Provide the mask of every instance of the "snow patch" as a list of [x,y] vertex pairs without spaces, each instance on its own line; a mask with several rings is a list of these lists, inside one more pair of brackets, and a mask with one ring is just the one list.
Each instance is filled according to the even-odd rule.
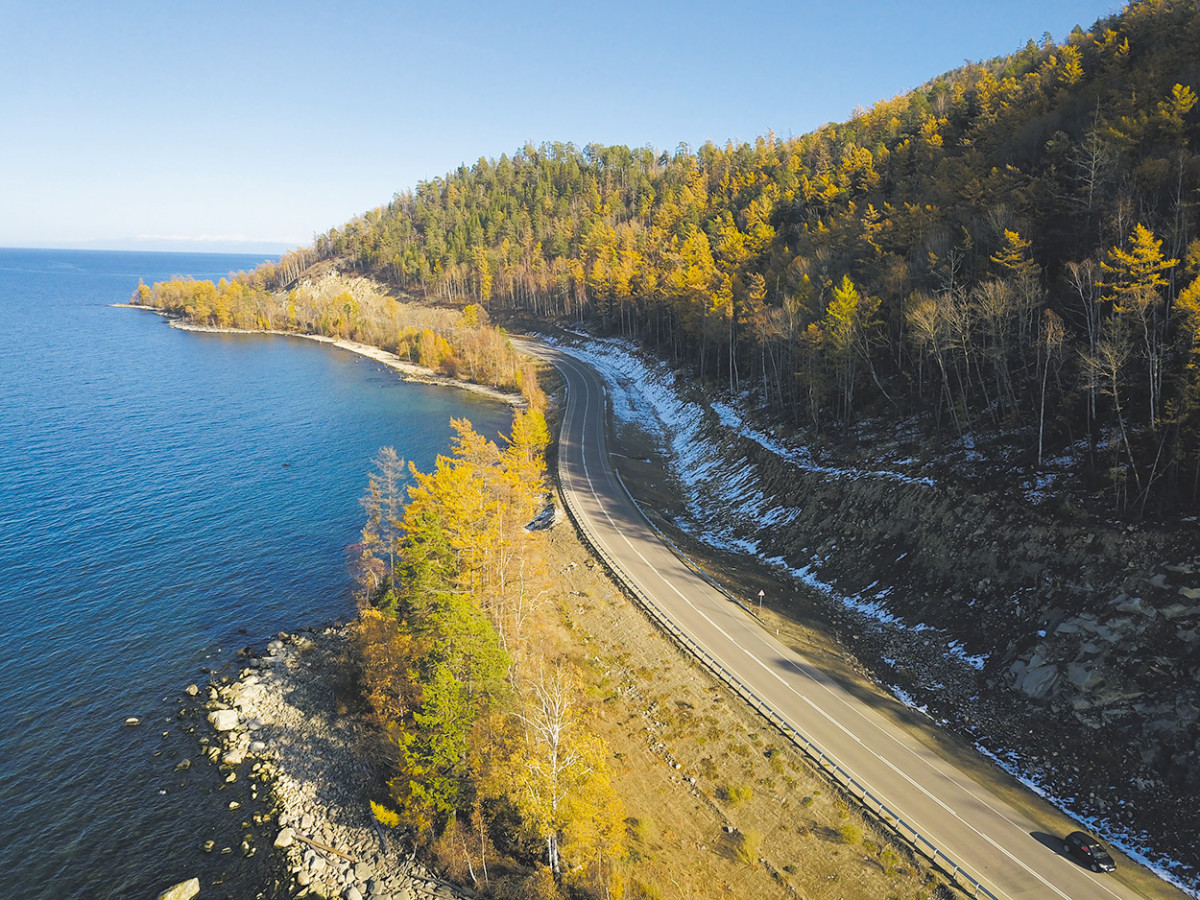
[[1000,755],[993,752],[978,741],[974,746],[982,754],[990,759],[1026,787],[1059,808],[1071,814],[1092,833],[1100,836],[1107,842],[1189,896],[1200,899],[1200,892],[1174,874],[1174,870],[1185,868],[1177,862],[1151,857],[1148,835],[1123,830],[1119,824],[1105,817],[1076,815],[1072,810],[1075,805],[1075,798],[1058,796],[1043,783],[1025,772],[1018,754],[1011,752]]
[[972,655],[967,653],[960,641],[954,640],[948,644],[948,651],[950,655],[960,660],[977,671],[981,671],[988,659],[988,655]]
[[[870,470],[827,466],[816,463],[808,447],[793,447],[749,424],[746,416],[730,403],[712,402],[712,416],[704,407],[683,399],[675,388],[675,375],[664,365],[648,365],[638,357],[632,344],[614,339],[598,339],[579,334],[587,346],[573,346],[546,339],[562,351],[592,365],[606,381],[614,415],[620,424],[639,427],[659,444],[684,491],[684,505],[690,518],[677,523],[687,532],[715,548],[750,554],[845,607],[868,627],[902,629],[908,633],[933,632],[934,640],[940,631],[924,623],[908,624],[884,602],[892,591],[888,587],[866,596],[876,585],[856,595],[842,594],[818,574],[825,561],[816,556],[806,565],[797,568],[781,557],[766,557],[755,538],[736,533],[730,522],[740,522],[743,530],[755,534],[762,528],[796,520],[803,510],[775,504],[761,491],[758,471],[750,462],[731,473],[718,443],[706,433],[704,425],[713,418],[731,434],[752,441],[800,470],[840,479],[876,478],[905,484],[934,485],[935,481],[888,470]],[[1200,899],[1200,894],[1173,873],[1184,865],[1159,858],[1152,862],[1148,835],[1123,832],[1118,822],[1102,818],[1081,818],[1082,822],[1122,851],[1192,897]],[[1032,790],[1070,813],[1076,804],[1074,798],[1053,796],[1046,786],[1030,776],[1018,755],[1010,752],[1001,758],[977,741],[976,748]],[[946,640],[944,657],[979,672],[989,657],[969,654],[958,640]],[[1045,473],[1025,487],[1034,500],[1055,480],[1055,473]],[[928,715],[928,709],[899,687],[890,690],[904,705]],[[963,435],[962,444],[967,460],[982,460],[971,435]],[[1047,467],[1070,466],[1072,451],[1047,463]],[[914,461],[905,458],[894,465],[908,465]],[[897,557],[897,563],[909,555],[906,551]],[[898,661],[883,660],[894,668]]]

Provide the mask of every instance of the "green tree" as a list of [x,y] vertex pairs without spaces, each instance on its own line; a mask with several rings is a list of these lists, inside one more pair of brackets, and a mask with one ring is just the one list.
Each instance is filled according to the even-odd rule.
[[851,419],[857,373],[861,365],[871,366],[871,351],[881,322],[878,316],[880,298],[862,295],[847,274],[835,288],[822,325],[826,343],[831,350],[840,385],[842,415],[847,420]]
[[488,307],[492,295],[493,277],[486,249],[481,246],[475,250],[474,259],[477,272],[478,284],[478,299],[485,309]]
[[1117,246],[1112,247],[1101,265],[1104,275],[1102,299],[1111,302],[1114,315],[1120,319],[1128,321],[1141,337],[1143,355],[1147,370],[1147,417],[1152,427],[1157,427],[1162,383],[1161,363],[1164,350],[1165,323],[1163,290],[1169,285],[1165,273],[1178,264],[1178,259],[1167,259],[1162,252],[1162,241],[1149,229],[1139,222],[1130,237],[1128,249]]

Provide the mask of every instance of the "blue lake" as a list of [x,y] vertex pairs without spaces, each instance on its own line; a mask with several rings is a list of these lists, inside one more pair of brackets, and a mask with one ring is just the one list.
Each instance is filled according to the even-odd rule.
[[[0,871],[5,872],[5,895],[26,898],[151,898],[174,882],[199,875],[205,898],[266,896],[267,853],[245,861],[237,850],[241,832],[224,792],[202,765],[177,773],[179,759],[198,755],[196,740],[175,726],[183,687],[231,660],[242,646],[261,647],[274,633],[350,617],[354,612],[344,554],[362,527],[361,497],[374,454],[385,444],[426,470],[449,445],[451,416],[464,416],[493,439],[511,421],[508,408],[460,390],[407,384],[378,363],[304,339],[188,333],[148,312],[109,307],[127,301],[140,278],[149,283],[179,274],[214,279],[261,262],[262,257],[0,249],[0,716]],[[235,848],[225,856],[200,851],[206,839]],[[141,727],[123,727],[130,715],[142,719]]]

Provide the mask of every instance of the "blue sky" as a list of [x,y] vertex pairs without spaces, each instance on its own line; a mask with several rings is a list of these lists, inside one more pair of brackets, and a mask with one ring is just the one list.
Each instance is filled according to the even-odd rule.
[[752,140],[760,134],[801,135],[969,61],[1005,54],[1048,32],[1057,39],[1122,7],[1108,0],[1029,0],[900,2],[737,0],[482,3],[469,0],[354,2],[183,0],[96,3],[55,0],[0,0],[0,246],[273,251],[309,243],[314,235],[388,201],[395,193],[481,158],[510,154],[528,141],[621,144],[672,150],[679,144]]

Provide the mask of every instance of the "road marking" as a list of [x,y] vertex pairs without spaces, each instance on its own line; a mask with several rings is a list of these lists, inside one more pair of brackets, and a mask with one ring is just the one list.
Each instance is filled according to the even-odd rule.
[[[568,409],[564,417],[568,421],[580,416],[578,451],[587,491],[611,529],[637,558],[690,608],[733,646],[739,648],[747,658],[777,680],[784,689],[797,697],[936,805],[1064,900],[1071,900],[1068,896],[991,837],[979,831],[952,808],[892,762],[877,752],[861,738],[772,669],[683,594],[668,577],[646,558],[614,520],[604,499],[597,490],[589,462],[587,430],[591,399],[590,381],[580,362],[560,352],[557,359],[570,363],[562,366],[583,382],[582,400],[568,387]],[[754,629],[747,629],[748,636],[759,641],[774,653],[795,672],[823,689],[827,695],[847,710],[851,710],[866,724],[888,738],[917,762],[988,809],[1003,822],[1019,830],[1024,837],[1027,833],[1003,813],[947,772],[936,767],[877,723],[872,722],[856,707],[839,696],[821,679],[814,676],[811,667],[792,658],[792,651],[780,644],[773,645]],[[606,410],[598,416],[598,435],[593,438],[599,457],[604,460]],[[574,476],[564,466],[559,470],[569,484],[564,486],[572,495],[587,496],[574,489]],[[615,565],[616,559],[608,539],[603,538],[593,525],[594,538],[600,542]],[[1121,896],[1098,882],[1092,886],[1115,898]],[[703,643],[677,621],[676,626],[689,634],[690,639],[703,647]],[[733,671],[726,661],[710,650],[715,661]],[[698,577],[686,569],[680,569],[685,580]],[[633,513],[640,519],[642,514],[634,506]],[[608,483],[612,482],[612,475],[605,471]],[[633,581],[633,574],[626,570],[625,575]],[[712,587],[703,583],[702,589],[709,591]],[[625,504],[617,503],[624,510]]]

